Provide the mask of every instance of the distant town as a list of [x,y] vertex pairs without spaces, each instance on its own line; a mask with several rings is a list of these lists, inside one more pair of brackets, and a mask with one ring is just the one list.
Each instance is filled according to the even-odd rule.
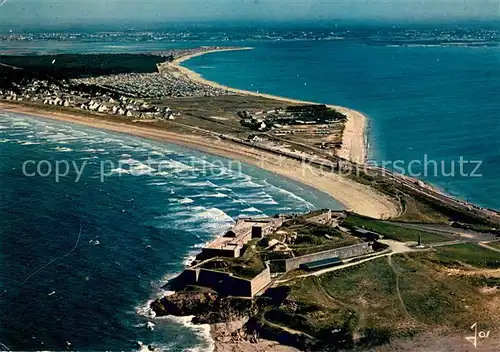
[[[157,62],[165,61],[163,65],[158,64],[156,69],[162,72],[142,73],[123,73],[82,78],[54,79],[50,76],[42,78],[36,73],[27,68],[1,63],[0,70],[5,76],[0,82],[0,99],[8,101],[22,101],[39,103],[107,114],[111,114],[136,119],[173,119],[175,114],[170,108],[155,106],[147,103],[144,99],[177,97],[209,97],[234,94],[226,90],[213,87],[192,81],[172,70],[168,70],[168,63],[179,57],[218,49],[218,47],[204,47],[193,49],[184,49],[160,52],[149,55],[157,58]],[[53,58],[52,64],[58,64],[59,58]],[[85,76],[85,71],[80,74]]]

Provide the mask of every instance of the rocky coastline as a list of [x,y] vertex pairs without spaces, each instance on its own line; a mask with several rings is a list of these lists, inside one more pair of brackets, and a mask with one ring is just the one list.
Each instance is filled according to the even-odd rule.
[[215,344],[215,351],[263,351],[271,349],[285,352],[301,350],[310,350],[317,346],[318,341],[311,336],[298,332],[294,332],[284,328],[267,324],[263,321],[265,312],[286,303],[287,289],[269,289],[265,296],[254,298],[245,298],[222,296],[211,290],[192,290],[186,288],[171,295],[160,298],[151,303],[151,308],[157,316],[193,316],[192,323],[197,324],[209,324],[211,328],[211,334]]

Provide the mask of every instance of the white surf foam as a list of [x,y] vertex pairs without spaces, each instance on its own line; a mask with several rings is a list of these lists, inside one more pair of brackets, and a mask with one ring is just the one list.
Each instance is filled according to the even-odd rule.
[[[190,204],[194,203],[194,200],[191,199],[186,197],[187,198],[169,198],[168,200],[173,203],[184,204]],[[174,210],[176,209],[171,209]]]
[[73,150],[73,149],[66,147],[57,147],[53,149],[59,152],[72,152]]
[[260,184],[258,184],[253,181],[249,180],[244,180],[246,181],[231,183],[233,184],[228,185],[229,188],[263,188],[264,186]]
[[215,184],[209,181],[190,182],[181,181],[180,184],[181,186],[188,187],[217,187]]
[[275,186],[271,184],[266,181],[263,182],[268,186],[268,187],[277,192],[297,201],[304,205],[309,209],[311,209],[315,208],[314,205],[303,198],[285,189]]
[[131,165],[130,170],[130,174],[137,176],[144,175],[150,175],[154,174],[156,170],[153,168],[142,163],[138,163],[138,164]]
[[28,123],[23,121],[17,121],[11,124],[13,125],[11,126],[16,127],[28,127],[32,126]]
[[193,198],[226,198],[230,197],[226,194],[222,194],[224,193],[216,192],[218,193],[203,193],[191,196]]
[[167,170],[171,172],[171,173],[195,170],[190,166],[174,160],[167,159],[165,160],[155,160],[155,162],[158,166],[159,171],[163,171]]
[[178,199],[178,202],[182,204],[189,204],[194,203],[194,200],[193,200],[189,198],[181,198],[183,199]]
[[214,342],[211,337],[210,330],[210,325],[207,324],[199,325],[192,323],[193,316],[178,317],[172,316],[165,316],[167,317],[156,318],[160,320],[163,319],[171,321],[178,324],[183,325],[191,329],[200,338],[205,342],[202,346],[198,346],[192,349],[185,350],[185,352],[213,352],[215,348]]
[[112,169],[111,172],[112,174],[116,174],[120,175],[124,174],[128,174],[130,173],[129,171],[122,168],[114,168],[116,169]]
[[251,208],[247,208],[240,211],[242,212],[249,213],[258,213],[263,214],[263,211],[260,210],[254,207],[249,207]]
[[157,186],[163,186],[168,185],[168,182],[149,182],[148,185]]
[[96,149],[90,148],[85,149],[81,150],[82,152],[97,153],[105,152],[105,149],[100,148]]

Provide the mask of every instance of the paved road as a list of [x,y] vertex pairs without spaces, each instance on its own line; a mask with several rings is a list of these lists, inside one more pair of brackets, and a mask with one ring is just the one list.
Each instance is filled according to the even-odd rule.
[[451,241],[436,243],[425,245],[431,248],[447,246],[463,243],[467,243],[464,241],[454,240],[456,241]]
[[397,222],[386,222],[385,223],[399,226],[407,228],[420,230],[437,234],[449,237],[453,239],[468,242],[479,242],[492,241],[498,238],[493,234],[477,232],[477,231],[470,230],[452,227],[452,226],[437,224],[417,224]]
[[488,243],[490,242],[482,242],[478,244],[480,245],[478,246],[480,246],[487,249],[500,253],[500,249],[494,247],[488,246]]

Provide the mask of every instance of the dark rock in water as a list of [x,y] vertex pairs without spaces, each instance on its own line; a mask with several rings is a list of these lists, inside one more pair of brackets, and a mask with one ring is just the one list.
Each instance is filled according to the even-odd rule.
[[252,316],[258,312],[258,308],[254,300],[250,299],[233,297],[222,297],[212,292],[197,292],[181,291],[169,296],[158,299],[151,304],[151,307],[155,312],[157,316],[173,315],[176,316],[185,316],[194,315],[193,323],[200,324],[210,324],[231,321],[238,319],[245,316]]
[[177,292],[175,294],[158,299],[151,303],[151,307],[155,312],[157,316],[162,316],[169,315],[180,316],[197,315],[209,309],[217,298],[216,295],[209,292],[198,293],[190,292]]

